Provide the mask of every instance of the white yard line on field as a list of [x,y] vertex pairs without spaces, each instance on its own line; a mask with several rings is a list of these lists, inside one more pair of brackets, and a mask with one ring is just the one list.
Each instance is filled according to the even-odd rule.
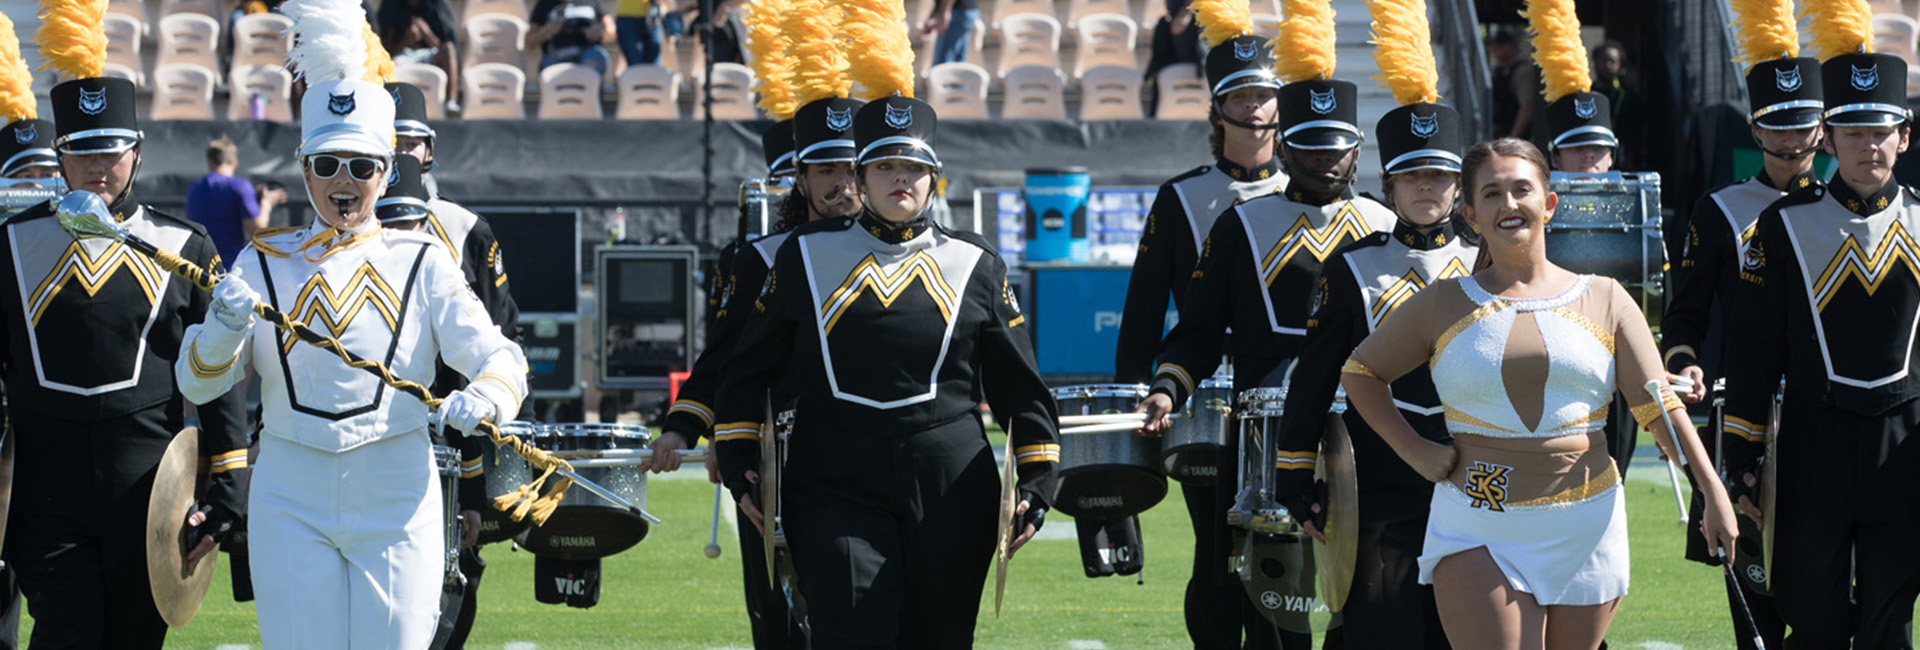
[[505,644],[504,650],[536,650],[536,646],[534,643],[525,641],[512,641]]
[[1644,650],[1684,650],[1684,646],[1674,643],[1663,641],[1654,640],[1652,641],[1643,641],[1637,646]]
[[1068,647],[1073,650],[1105,650],[1109,647],[1101,641],[1097,640],[1089,640],[1076,639],[1068,641]]
[[216,646],[216,650],[252,650],[252,646],[244,644],[224,644]]

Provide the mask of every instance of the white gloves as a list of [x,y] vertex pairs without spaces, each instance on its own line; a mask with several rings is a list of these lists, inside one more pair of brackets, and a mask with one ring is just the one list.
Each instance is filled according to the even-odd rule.
[[212,311],[216,319],[229,330],[238,332],[247,330],[251,322],[254,308],[259,302],[259,295],[244,281],[237,277],[229,275],[218,283],[212,293],[213,300]]
[[443,399],[435,414],[439,417],[444,426],[464,431],[471,432],[483,421],[493,418],[497,412],[493,402],[470,389],[455,392]]

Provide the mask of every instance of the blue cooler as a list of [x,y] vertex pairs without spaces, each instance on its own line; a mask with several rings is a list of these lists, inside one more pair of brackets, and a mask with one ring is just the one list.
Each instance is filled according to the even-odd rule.
[[1030,262],[1061,261],[1087,264],[1090,260],[1090,243],[1088,238],[1087,205],[1091,189],[1090,175],[1085,168],[1072,167],[1056,169],[1026,169],[1024,192],[1026,207],[1025,217],[1026,243],[1025,260]]

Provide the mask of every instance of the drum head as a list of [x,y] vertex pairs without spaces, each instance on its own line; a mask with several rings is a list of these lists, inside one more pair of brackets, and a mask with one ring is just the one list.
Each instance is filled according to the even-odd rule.
[[1073,516],[1104,520],[1118,519],[1145,511],[1160,502],[1168,491],[1165,478],[1153,469],[1136,465],[1104,464],[1078,467],[1062,472],[1054,501],[1055,509]]
[[612,556],[630,548],[642,541],[651,530],[648,522],[627,510],[609,506],[574,505],[558,508],[544,525],[527,530],[519,545],[538,556],[563,560],[588,560]]
[[1241,548],[1240,580],[1250,600],[1263,616],[1285,631],[1306,634],[1320,633],[1340,625],[1341,615],[1330,608],[1320,596],[1321,588],[1317,585],[1316,554],[1318,544],[1305,534],[1284,534],[1250,533],[1245,535]]

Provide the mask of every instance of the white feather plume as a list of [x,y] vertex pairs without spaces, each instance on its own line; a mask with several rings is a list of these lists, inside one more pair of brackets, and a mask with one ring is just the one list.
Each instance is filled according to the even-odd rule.
[[283,13],[293,19],[294,46],[287,55],[296,75],[311,84],[334,80],[363,78],[367,63],[366,45],[363,39],[365,12],[361,4],[354,0],[292,0],[282,7]]

